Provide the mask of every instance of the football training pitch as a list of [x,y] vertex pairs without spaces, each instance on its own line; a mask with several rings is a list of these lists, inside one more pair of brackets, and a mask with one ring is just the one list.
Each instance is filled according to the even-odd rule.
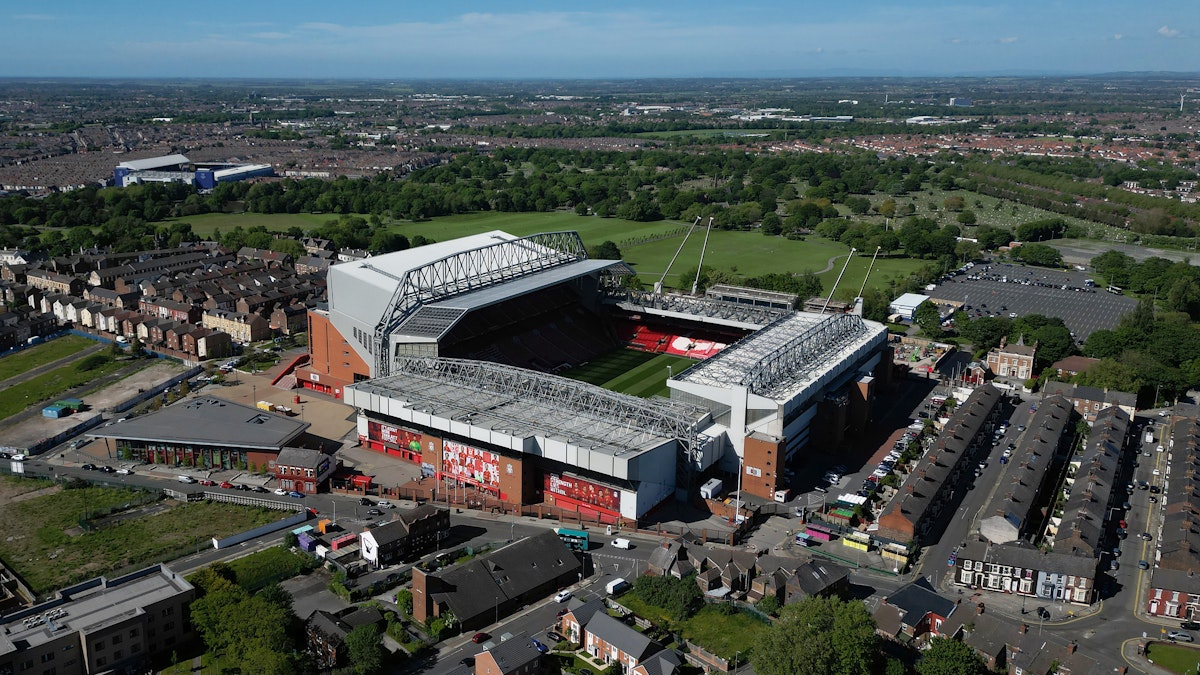
[[603,387],[610,390],[646,398],[656,395],[668,396],[669,392],[666,382],[670,373],[678,374],[693,364],[694,360],[669,354],[653,354],[630,349],[618,349],[563,374],[567,377]]

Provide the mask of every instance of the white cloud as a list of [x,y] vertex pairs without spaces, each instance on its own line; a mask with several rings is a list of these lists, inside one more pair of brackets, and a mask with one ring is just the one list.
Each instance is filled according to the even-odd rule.
[[1004,37],[999,39],[1000,44],[1011,44],[1017,42],[1020,38],[1013,36],[1011,37]]
[[1181,37],[1182,33],[1180,30],[1171,28],[1166,25],[1164,25],[1157,30],[1158,35],[1168,38],[1174,38]]

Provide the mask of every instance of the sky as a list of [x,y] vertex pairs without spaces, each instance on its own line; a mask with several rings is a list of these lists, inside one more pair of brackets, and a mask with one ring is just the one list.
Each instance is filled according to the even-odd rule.
[[404,0],[212,0],[192,1],[3,0],[0,4],[0,77],[180,77],[462,79],[1024,75],[1164,71],[1200,73],[1200,11],[1195,0],[1053,0],[993,2],[846,0],[619,0],[584,2],[565,0],[456,1]]

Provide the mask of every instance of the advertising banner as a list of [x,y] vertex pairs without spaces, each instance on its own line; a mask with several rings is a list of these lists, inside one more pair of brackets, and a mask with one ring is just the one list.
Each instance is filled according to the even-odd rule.
[[395,447],[406,448],[415,452],[421,452],[420,438],[421,434],[375,421],[368,421],[368,438],[373,441],[385,443]]
[[546,473],[544,481],[544,488],[545,492],[569,498],[585,504],[616,513],[620,512],[620,491],[614,488],[600,485],[574,476],[551,473]]
[[450,440],[443,440],[442,472],[456,479],[495,489],[500,488],[500,473],[499,462],[500,456],[496,453],[470,446]]

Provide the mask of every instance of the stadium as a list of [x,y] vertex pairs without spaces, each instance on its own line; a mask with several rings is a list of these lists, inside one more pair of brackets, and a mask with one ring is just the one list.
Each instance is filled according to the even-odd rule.
[[339,398],[358,409],[358,433],[363,446],[421,466],[422,473],[477,489],[511,503],[555,505],[607,521],[636,521],[669,499],[692,500],[705,480],[721,476],[756,498],[776,501],[786,465],[808,449],[839,446],[847,432],[869,420],[876,378],[891,371],[886,328],[852,313],[825,314],[793,311],[795,298],[772,292],[721,286],[702,297],[631,290],[623,283],[634,271],[623,261],[590,259],[577,232],[554,232],[521,237],[494,231],[330,267],[327,306],[309,311],[309,364],[294,371],[298,385]]
[[170,155],[125,161],[118,164],[113,173],[113,186],[122,187],[137,184],[154,182],[161,183],[181,183],[195,186],[201,189],[213,189],[218,182],[234,182],[260,176],[274,176],[274,168],[266,164],[257,164],[247,165],[228,163],[194,163],[182,154]]

